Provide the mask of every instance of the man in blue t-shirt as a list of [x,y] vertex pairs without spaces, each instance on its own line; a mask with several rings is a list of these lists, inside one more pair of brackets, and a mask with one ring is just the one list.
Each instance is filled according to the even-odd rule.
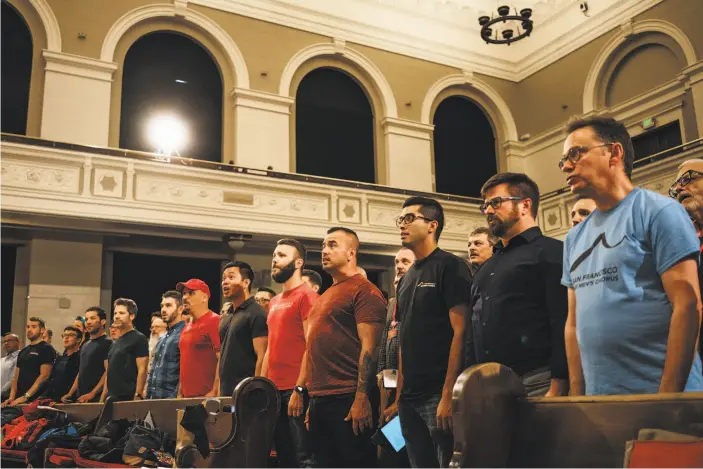
[[700,357],[694,351],[700,323],[700,296],[697,274],[698,239],[685,210],[673,200],[649,191],[633,187],[630,178],[634,156],[631,139],[625,127],[612,119],[597,117],[573,121],[567,126],[568,136],[564,145],[564,155],[559,164],[572,193],[595,199],[596,210],[568,233],[565,244],[562,282],[569,290],[569,309],[565,335],[572,395],[595,395],[695,391],[703,390]]

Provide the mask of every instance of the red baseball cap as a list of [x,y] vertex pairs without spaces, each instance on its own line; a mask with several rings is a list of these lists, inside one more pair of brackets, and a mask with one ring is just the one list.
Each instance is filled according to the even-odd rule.
[[179,282],[175,288],[180,292],[182,292],[184,288],[195,291],[195,290],[199,290],[205,293],[209,297],[211,296],[209,287],[205,282],[199,279],[191,279],[186,282]]

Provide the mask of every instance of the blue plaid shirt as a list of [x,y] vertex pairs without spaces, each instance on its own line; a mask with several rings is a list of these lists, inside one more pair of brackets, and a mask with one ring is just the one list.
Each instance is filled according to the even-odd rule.
[[179,341],[183,330],[185,326],[185,321],[181,321],[168,329],[166,333],[160,338],[156,346],[147,388],[146,397],[149,399],[157,399],[176,398],[180,376],[180,358]]

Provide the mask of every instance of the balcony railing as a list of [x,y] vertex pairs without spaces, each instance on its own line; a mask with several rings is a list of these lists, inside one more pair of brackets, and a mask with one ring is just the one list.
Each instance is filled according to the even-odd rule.
[[246,168],[226,164],[119,149],[94,147],[2,134],[2,183],[3,213],[17,212],[47,216],[73,217],[180,228],[190,228],[225,233],[264,234],[321,240],[329,226],[345,225],[357,231],[363,243],[385,247],[399,247],[398,232],[394,222],[401,210],[402,202],[411,195],[424,195],[440,200],[445,208],[446,219],[441,241],[442,247],[454,252],[465,252],[468,234],[477,226],[486,224],[480,212],[478,199],[442,194],[418,192],[373,184]]

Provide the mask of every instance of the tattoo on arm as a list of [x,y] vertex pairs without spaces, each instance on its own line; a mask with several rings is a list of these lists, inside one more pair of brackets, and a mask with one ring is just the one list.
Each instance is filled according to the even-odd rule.
[[357,392],[362,392],[367,393],[369,389],[369,384],[373,378],[374,373],[373,358],[370,353],[367,351],[364,352],[359,364],[359,372],[358,381]]

